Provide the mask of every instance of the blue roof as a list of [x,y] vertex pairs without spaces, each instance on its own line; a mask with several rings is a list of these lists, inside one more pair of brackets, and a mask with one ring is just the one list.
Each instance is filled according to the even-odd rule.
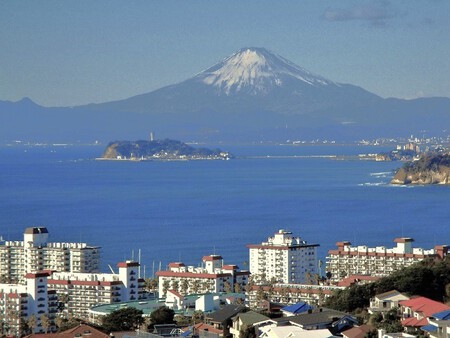
[[433,314],[432,317],[433,317],[440,320],[446,320],[450,319],[450,310],[446,310]]
[[431,324],[427,324],[429,325],[422,326],[421,329],[422,330],[428,332],[437,332],[438,327]]
[[281,311],[289,312],[295,314],[306,312],[309,310],[312,310],[313,308],[312,306],[304,302],[300,302],[298,303],[293,305],[287,306],[282,308]]

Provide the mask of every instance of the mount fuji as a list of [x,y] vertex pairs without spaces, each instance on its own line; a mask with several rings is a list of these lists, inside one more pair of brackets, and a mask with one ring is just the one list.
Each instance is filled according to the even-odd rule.
[[32,136],[36,138],[71,139],[133,139],[147,135],[151,130],[168,137],[213,141],[222,140],[285,140],[289,138],[322,138],[342,140],[352,140],[363,137],[391,137],[407,135],[426,129],[430,133],[442,132],[442,126],[450,123],[450,98],[432,98],[412,100],[384,99],[357,86],[335,82],[313,73],[264,48],[243,48],[215,65],[182,82],[123,100],[68,108],[46,108],[38,106],[29,100],[23,100],[16,103],[0,102],[0,130],[2,134],[14,139]]

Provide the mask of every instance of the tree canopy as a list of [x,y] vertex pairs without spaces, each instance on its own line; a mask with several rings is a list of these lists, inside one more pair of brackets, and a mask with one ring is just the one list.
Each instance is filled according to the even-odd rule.
[[104,317],[102,323],[102,327],[109,332],[114,331],[125,331],[134,330],[140,327],[144,320],[142,316],[143,312],[140,310],[131,307],[117,310]]
[[379,281],[362,285],[353,285],[343,290],[339,290],[326,300],[324,306],[332,308],[340,311],[351,312],[369,306],[370,299],[376,295],[382,293],[392,290],[396,290],[409,295],[423,296],[437,301],[444,302],[450,299],[450,256],[442,260],[426,260],[397,271],[386,277],[381,278]]
[[174,310],[170,309],[166,306],[162,306],[157,309],[150,314],[151,325],[160,324],[170,324],[174,323]]

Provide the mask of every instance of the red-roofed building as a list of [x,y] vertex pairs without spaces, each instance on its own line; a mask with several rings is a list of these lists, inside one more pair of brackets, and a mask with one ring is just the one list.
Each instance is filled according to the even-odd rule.
[[369,332],[375,329],[373,326],[369,325],[360,325],[362,326],[354,327],[352,328],[342,332],[342,336],[345,338],[362,338],[366,337]]
[[201,267],[187,266],[181,262],[173,262],[168,265],[168,270],[157,272],[159,289],[159,295],[165,296],[168,290],[174,290],[184,295],[196,293],[200,293],[213,292],[213,293],[235,291],[235,286],[238,285],[242,293],[244,289],[244,286],[248,283],[249,271],[240,271],[237,265],[223,265],[223,258],[219,255],[211,255],[202,257],[202,263]]
[[110,335],[107,334],[91,326],[84,324],[80,324],[80,325],[59,333],[43,334],[45,333],[32,334],[26,337],[29,338],[72,338],[76,337],[81,338],[110,338]]
[[411,265],[427,258],[443,259],[448,254],[448,246],[444,245],[440,245],[428,250],[412,247],[413,239],[406,237],[395,238],[396,247],[391,248],[387,248],[383,246],[371,247],[364,245],[356,246],[352,247],[349,241],[336,242],[337,249],[329,250],[326,265],[326,270],[331,272],[331,282],[338,282],[342,279],[351,275],[364,275],[382,277],[386,276],[397,270]]
[[38,273],[27,273],[25,277],[25,284],[0,284],[0,314],[2,314],[3,328],[7,330],[5,333],[14,336],[20,336],[22,333],[23,322],[24,324],[30,316],[34,315],[37,319],[36,326],[32,329],[37,333],[44,329],[41,319],[41,315],[46,315],[49,320],[49,325],[48,330],[52,330],[54,317],[57,311],[58,299],[55,291],[47,289],[47,283],[48,273]]
[[416,297],[408,300],[400,301],[401,310],[402,316],[401,324],[406,328],[408,332],[414,332],[423,326],[429,324],[428,319],[431,316],[436,313],[447,310],[450,310],[450,307],[444,304],[430,299],[425,297]]
[[350,276],[345,278],[338,282],[337,285],[343,287],[348,287],[354,284],[363,284],[372,282],[376,281],[380,279],[380,277],[369,276],[365,275],[352,275]]
[[147,294],[145,291],[144,279],[139,278],[139,263],[134,261],[125,261],[117,264],[119,270],[119,274],[107,273],[83,273],[53,272],[48,281],[48,287],[57,291],[59,295],[65,295],[70,301],[66,303],[66,309],[65,311],[68,315],[83,319],[88,319],[88,310],[92,307],[98,304],[106,304],[147,299]]
[[306,302],[311,305],[320,306],[326,298],[330,296],[335,291],[344,289],[345,288],[332,285],[321,285],[299,284],[274,284],[273,287],[267,286],[253,285],[247,295],[250,307],[259,309],[263,308],[265,302],[261,300],[260,294],[262,291],[269,302],[285,304],[289,305],[301,302]]

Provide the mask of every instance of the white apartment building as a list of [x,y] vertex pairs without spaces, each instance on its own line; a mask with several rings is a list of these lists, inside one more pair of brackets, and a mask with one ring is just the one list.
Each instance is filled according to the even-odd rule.
[[266,301],[288,305],[296,304],[300,302],[305,302],[314,306],[320,307],[326,299],[332,295],[336,291],[346,289],[343,287],[332,285],[323,285],[301,284],[275,284],[270,286],[266,285],[253,285],[247,294],[248,306],[253,309],[260,309],[266,305]]
[[179,292],[184,295],[210,292],[214,293],[235,291],[233,292],[244,292],[244,287],[248,282],[250,271],[240,271],[237,265],[223,265],[223,258],[219,255],[203,256],[201,267],[187,266],[181,262],[170,263],[168,269],[164,271],[159,271],[156,273],[159,283],[159,295],[164,296],[168,290],[173,290]]
[[88,310],[94,306],[101,304],[106,304],[142,300],[147,298],[147,294],[144,290],[144,280],[138,277],[139,262],[127,261],[118,263],[119,274],[105,273],[83,273],[61,272],[53,272],[48,280],[48,288],[56,291],[60,300],[65,300],[65,311],[66,315],[88,320]]
[[0,282],[17,283],[26,283],[25,275],[30,272],[48,270],[74,272],[99,272],[100,247],[90,246],[86,243],[54,243],[48,242],[49,233],[46,227],[30,227],[25,230],[23,241],[6,241],[0,244]]
[[348,276],[355,275],[367,275],[381,277],[386,276],[399,269],[409,266],[426,258],[435,258],[442,259],[448,254],[448,246],[444,245],[440,245],[436,246],[432,249],[427,250],[420,248],[412,248],[413,238],[402,237],[394,239],[397,247],[389,248],[382,246],[370,248],[364,245],[352,247],[350,242],[346,241],[336,243],[337,249],[333,250],[329,250],[325,269],[331,273],[331,281],[337,282]]
[[[33,329],[33,332],[44,332],[53,328],[53,321],[57,312],[58,302],[58,298],[55,290],[48,290],[47,279],[49,273],[41,272],[39,273],[29,273],[25,275],[25,284],[0,284],[0,318],[2,322],[4,333],[11,336],[20,337],[22,334],[23,323],[28,323],[28,319],[34,315],[36,319],[36,325]],[[47,316],[50,326],[46,328],[42,318],[43,315]]]
[[258,283],[270,282],[272,279],[279,283],[313,283],[313,278],[318,272],[317,250],[318,244],[310,244],[298,237],[293,237],[292,232],[281,229],[273,237],[269,237],[267,241],[260,244],[251,244],[247,246],[249,249],[250,271]]

